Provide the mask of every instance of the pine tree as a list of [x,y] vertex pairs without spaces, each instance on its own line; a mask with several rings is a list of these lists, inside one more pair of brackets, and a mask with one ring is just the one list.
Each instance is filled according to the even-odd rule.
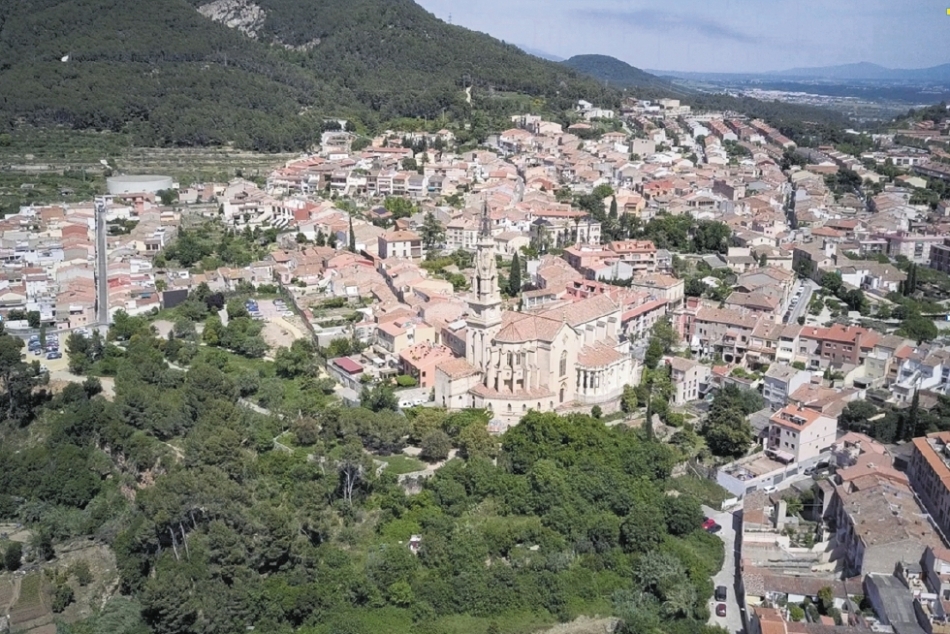
[[327,246],[327,240],[325,235],[322,230],[318,230],[318,232],[315,238],[315,244],[318,246]]
[[519,296],[522,288],[521,273],[521,266],[520,259],[517,252],[513,256],[511,264],[510,275],[508,281],[507,292],[509,296],[514,297]]
[[356,242],[355,235],[353,227],[352,214],[349,219],[349,239],[348,250],[353,253],[357,252],[356,251]]
[[616,198],[614,195],[612,198],[609,210],[609,217],[615,220],[618,216],[618,208]]

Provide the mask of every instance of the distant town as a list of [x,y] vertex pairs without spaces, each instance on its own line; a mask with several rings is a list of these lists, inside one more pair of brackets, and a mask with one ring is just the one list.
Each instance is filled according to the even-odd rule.
[[[758,634],[851,631],[946,634],[950,618],[950,431],[929,432],[925,418],[950,391],[950,204],[931,184],[950,181],[949,116],[877,136],[851,131],[853,153],[832,147],[802,148],[765,122],[729,112],[695,112],[675,99],[629,100],[617,111],[579,100],[572,125],[519,114],[478,149],[459,152],[453,131],[390,130],[362,144],[342,120],[313,150],[259,178],[185,184],[163,175],[118,175],[108,178],[108,194],[82,203],[33,205],[0,219],[0,312],[6,333],[22,337],[27,361],[38,360],[53,381],[81,380],[64,342],[77,335],[86,339],[129,317],[149,318],[160,335],[174,338],[175,309],[199,293],[240,297],[249,317],[261,324],[265,358],[273,358],[303,338],[323,353],[322,373],[341,402],[358,407],[373,389],[392,389],[400,409],[486,410],[489,432],[502,434],[530,412],[591,414],[609,424],[642,428],[665,442],[694,447],[683,468],[717,483],[727,496],[717,508],[708,507],[705,528],[725,540],[726,563],[718,576],[711,624]],[[248,262],[199,248],[200,232],[243,240]],[[759,395],[755,411],[742,411],[734,429],[717,408],[749,391]]]

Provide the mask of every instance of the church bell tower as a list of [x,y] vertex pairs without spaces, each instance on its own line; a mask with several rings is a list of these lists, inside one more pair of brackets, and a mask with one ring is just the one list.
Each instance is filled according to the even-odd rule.
[[486,201],[483,208],[475,258],[474,296],[469,301],[470,314],[466,321],[470,331],[468,338],[468,360],[477,367],[483,368],[487,357],[487,352],[493,336],[502,320],[501,309],[501,298],[488,205]]

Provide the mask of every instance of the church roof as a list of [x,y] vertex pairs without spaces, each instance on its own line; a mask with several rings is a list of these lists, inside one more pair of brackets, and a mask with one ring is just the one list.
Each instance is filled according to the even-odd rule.
[[574,327],[596,320],[618,310],[619,306],[612,298],[605,294],[596,294],[574,303],[545,310],[540,315],[548,318],[566,322]]
[[521,343],[531,341],[543,341],[552,342],[564,325],[562,321],[544,316],[526,313],[510,312],[503,313],[502,325],[493,340],[498,343]]
[[578,356],[578,365],[589,368],[606,367],[624,358],[614,347],[617,343],[613,340],[607,341],[600,341],[583,347]]

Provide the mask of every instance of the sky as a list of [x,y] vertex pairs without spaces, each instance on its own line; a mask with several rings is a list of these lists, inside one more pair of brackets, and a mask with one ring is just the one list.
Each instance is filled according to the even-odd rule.
[[489,34],[510,43],[565,58],[578,54],[608,54],[643,69],[707,72],[761,72],[803,67],[870,62],[893,68],[919,68],[950,63],[950,0],[704,0],[415,0],[438,18]]

